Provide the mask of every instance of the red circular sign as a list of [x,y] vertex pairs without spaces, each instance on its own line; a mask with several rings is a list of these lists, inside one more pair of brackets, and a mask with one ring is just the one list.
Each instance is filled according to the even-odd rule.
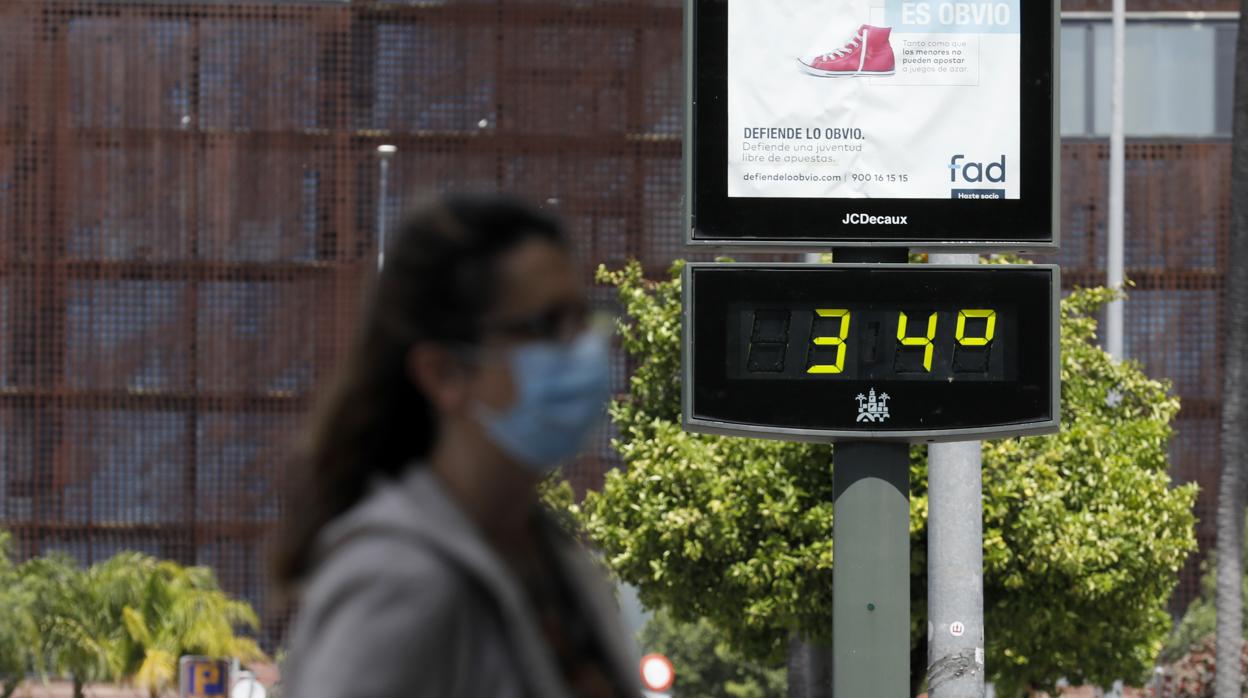
[[672,664],[666,656],[659,654],[649,654],[642,658],[640,665],[640,671],[643,684],[648,690],[659,692],[667,691],[672,685],[674,680],[674,669]]

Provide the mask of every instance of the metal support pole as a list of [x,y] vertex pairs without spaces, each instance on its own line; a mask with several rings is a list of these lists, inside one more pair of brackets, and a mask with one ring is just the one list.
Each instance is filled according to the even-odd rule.
[[[928,622],[929,631],[927,676],[930,698],[980,698],[985,696],[982,558],[982,458],[980,442],[930,444],[928,448]],[[930,264],[977,264],[978,255],[934,254],[929,257]]]
[[[832,648],[827,645],[808,640],[795,632],[790,639],[787,664],[788,676],[787,698],[832,698]],[[808,253],[804,255],[804,262],[814,264],[822,263],[823,253]]]
[[930,444],[928,451],[928,487],[929,507],[928,530],[928,684],[930,698],[979,698],[985,695],[982,559],[982,491],[980,442]]
[[[832,681],[831,677],[832,661],[831,647],[810,641],[795,632],[790,637],[787,661],[787,698],[832,698]],[[804,261],[811,264],[821,264],[823,255],[819,253],[806,253],[803,257]]]
[[389,178],[390,160],[397,151],[397,147],[393,145],[380,145],[376,150],[379,163],[379,175],[377,209],[376,215],[377,223],[377,264],[379,272],[384,264],[384,256],[388,227],[387,206]]
[[832,698],[832,649],[826,645],[808,641],[795,634],[791,637],[788,658],[788,685],[787,698]]
[[905,698],[909,695],[910,613],[909,576],[909,445],[902,443],[860,441],[837,442],[834,452],[834,542],[833,695],[837,698]]
[[[1107,283],[1110,288],[1122,288],[1124,280],[1125,165],[1125,0],[1112,0],[1112,30],[1113,58],[1111,101],[1111,126],[1110,139]],[[1106,311],[1106,351],[1116,359],[1124,359],[1123,330],[1124,326],[1123,301],[1117,300],[1108,304]]]

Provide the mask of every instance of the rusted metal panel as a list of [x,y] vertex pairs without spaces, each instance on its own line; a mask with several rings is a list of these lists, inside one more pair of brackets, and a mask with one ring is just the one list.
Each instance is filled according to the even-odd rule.
[[[0,326],[0,525],[14,531],[23,556],[60,548],[91,562],[126,546],[215,566],[228,589],[265,604],[262,537],[277,517],[277,466],[316,386],[339,365],[357,313],[360,283],[372,272],[377,206],[377,145],[396,144],[386,210],[397,213],[425,193],[447,188],[515,191],[543,202],[568,220],[588,279],[600,261],[614,266],[636,257],[655,275],[684,253],[680,224],[682,99],[680,2],[669,0],[628,2],[179,2],[22,0],[0,3]],[[1228,218],[1229,146],[1225,141],[1138,141],[1128,144],[1128,275],[1138,284],[1127,306],[1127,347],[1152,375],[1169,377],[1184,403],[1172,449],[1176,478],[1201,482],[1201,540],[1208,539],[1216,480],[1221,300]],[[1063,147],[1063,249],[1059,256],[1068,284],[1089,285],[1103,282],[1107,144],[1073,140]],[[615,461],[605,428],[588,456],[567,470],[578,492],[599,485]],[[1183,0],[1155,0],[1132,10],[1197,9]],[[626,361],[617,354],[612,371],[616,389],[627,390]],[[1195,567],[1188,567],[1179,602],[1195,592]],[[281,614],[265,614],[269,643],[277,638]],[[1107,3],[1069,1],[1066,10],[1097,10]],[[594,304],[612,307],[611,290],[595,289]],[[1225,9],[1218,0],[1198,9]]]

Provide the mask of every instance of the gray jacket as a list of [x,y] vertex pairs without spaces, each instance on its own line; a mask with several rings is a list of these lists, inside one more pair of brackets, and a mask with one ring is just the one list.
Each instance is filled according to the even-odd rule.
[[[322,556],[302,595],[283,673],[283,698],[571,698],[554,655],[549,649],[522,586],[490,548],[429,468],[417,466],[400,480],[380,485],[367,499],[326,528],[317,544]],[[547,526],[556,561],[592,625],[617,683],[639,689],[635,647],[620,626],[616,605],[593,562],[577,543]]]

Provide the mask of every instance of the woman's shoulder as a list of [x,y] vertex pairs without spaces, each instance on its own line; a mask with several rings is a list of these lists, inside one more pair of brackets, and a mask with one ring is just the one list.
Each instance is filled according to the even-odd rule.
[[338,580],[374,581],[404,583],[415,581],[429,583],[452,578],[457,574],[455,568],[431,545],[419,536],[410,534],[402,529],[383,526],[361,526],[342,531],[320,548],[317,565],[309,579],[308,589],[321,585],[332,585]]
[[429,598],[480,595],[473,579],[489,576],[479,563],[482,544],[465,518],[455,507],[427,468],[415,465],[400,478],[376,480],[367,496],[324,528],[318,537],[314,557],[314,568],[304,588],[303,601],[306,606],[322,603],[343,592],[366,585],[373,589],[390,585],[406,589],[419,588],[423,598]]
[[[487,695],[462,688],[473,646],[497,645],[499,641],[484,636],[491,628],[487,605],[482,603],[466,576],[423,539],[397,525],[372,526],[368,517],[341,521],[322,550],[320,560],[305,584],[291,632],[289,670],[295,696],[418,696]],[[342,685],[344,672],[354,677],[352,686]],[[430,671],[433,666],[446,668],[445,672]]]
[[362,502],[326,527],[318,539],[316,549],[316,564],[306,587],[308,595],[314,595],[317,589],[334,588],[344,585],[385,583],[406,584],[420,582],[434,590],[441,589],[440,581],[450,582],[456,575],[455,569],[421,533],[421,527],[412,521],[410,506],[401,500],[392,487],[378,487]]
[[303,625],[320,628],[346,616],[368,615],[378,612],[419,617],[434,609],[448,610],[464,604],[464,584],[457,570],[419,540],[408,539],[386,529],[369,530],[360,529],[356,534],[339,538],[331,549],[327,549],[303,587],[299,614]]

